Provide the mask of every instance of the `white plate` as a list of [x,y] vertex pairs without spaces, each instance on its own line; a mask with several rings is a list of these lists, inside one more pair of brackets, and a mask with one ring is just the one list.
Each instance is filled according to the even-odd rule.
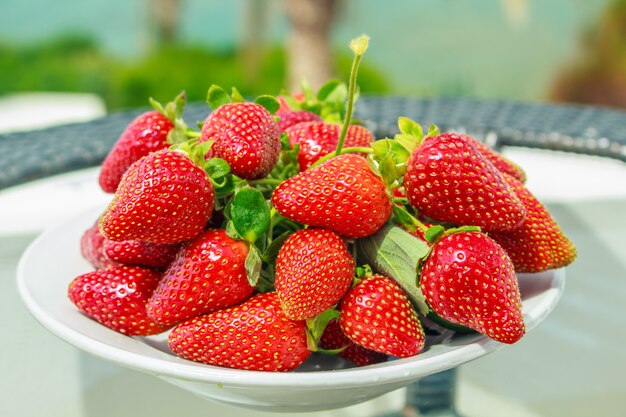
[[[32,243],[21,258],[17,273],[19,292],[28,309],[43,326],[62,339],[83,350],[126,367],[149,373],[206,398],[229,404],[262,410],[283,411],[309,411],[337,408],[358,403],[402,387],[424,376],[451,368],[480,357],[504,345],[479,335],[458,335],[440,340],[415,357],[395,360],[367,367],[326,371],[319,369],[345,368],[345,362],[333,357],[313,355],[304,368],[310,372],[270,373],[228,369],[190,362],[174,356],[167,347],[165,335],[146,337],[128,337],[108,329],[80,313],[67,297],[67,285],[75,277],[92,269],[81,256],[78,244],[82,233],[91,226],[104,207],[97,207],[47,230]],[[523,308],[527,329],[532,329],[552,311],[562,293],[565,280],[564,269],[537,274],[522,274],[519,278],[524,301]]]

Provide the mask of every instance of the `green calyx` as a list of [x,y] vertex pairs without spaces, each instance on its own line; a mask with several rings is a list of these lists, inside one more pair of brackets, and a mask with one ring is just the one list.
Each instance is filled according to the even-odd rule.
[[214,158],[206,159],[206,155],[213,145],[213,141],[200,142],[200,137],[194,137],[183,142],[171,146],[169,149],[183,152],[198,166],[205,171],[214,189],[215,195],[215,209],[218,210],[222,208],[223,199],[229,196],[234,192],[235,188],[242,180],[231,173],[229,164],[224,160],[220,158]]
[[[312,318],[306,320],[306,324],[307,346],[310,351],[321,351],[318,346],[319,341],[323,334],[329,322],[339,318],[340,312],[333,307],[332,307]],[[337,350],[324,350],[323,353],[340,353],[343,349]]]
[[184,91],[181,91],[173,100],[169,102],[164,106],[153,98],[151,97],[149,98],[149,102],[151,106],[162,114],[166,117],[173,123],[178,119],[182,119],[182,117],[186,100],[186,95]]
[[411,154],[423,141],[427,137],[432,137],[440,134],[438,127],[432,123],[425,137],[424,135],[422,127],[416,122],[406,117],[398,117],[398,125],[400,132],[399,134],[395,135],[394,139],[399,143]]
[[151,106],[170,120],[174,126],[168,133],[167,138],[167,142],[172,145],[180,144],[188,139],[191,131],[187,126],[183,118],[183,114],[186,100],[186,95],[184,91],[182,91],[171,101],[164,106],[162,104],[151,97],[149,99]]
[[382,139],[372,143],[372,158],[376,163],[376,167],[381,177],[387,186],[391,187],[401,179],[406,172],[406,164],[410,156],[410,152],[397,141],[390,139]]
[[342,122],[346,111],[346,102],[348,95],[348,88],[346,84],[336,79],[331,79],[321,86],[316,93],[307,81],[303,80],[301,84],[302,98],[298,99],[286,91],[281,91],[281,96],[287,104],[291,110],[305,110],[316,114],[322,118],[326,123],[334,123],[338,124]]
[[[246,100],[237,89],[233,87],[230,94],[220,86],[213,84],[209,89],[207,95],[207,102],[212,109],[214,110],[226,104],[230,103],[245,102]],[[280,104],[276,98],[270,95],[260,95],[253,102],[260,105],[273,115],[278,109]]]
[[[405,117],[400,117],[398,120],[399,134],[395,135],[393,139],[387,138],[376,141],[371,144],[373,152],[370,158],[372,169],[379,174],[387,186],[391,189],[398,188],[402,186],[404,174],[406,173],[408,161],[412,154],[422,142],[425,138],[423,132],[422,127],[414,121]],[[439,134],[439,130],[435,125],[431,125],[426,137],[434,136]]]
[[214,84],[209,88],[207,95],[207,102],[210,107],[214,110],[224,105],[232,102],[232,99],[228,93],[221,87]]

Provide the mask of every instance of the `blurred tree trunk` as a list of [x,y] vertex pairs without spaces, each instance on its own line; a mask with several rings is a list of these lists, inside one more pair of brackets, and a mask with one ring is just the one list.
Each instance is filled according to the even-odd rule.
[[150,21],[151,30],[153,34],[154,44],[156,46],[173,43],[176,39],[178,30],[181,5],[181,0],[148,0],[148,13]]
[[284,4],[291,23],[291,32],[288,47],[288,88],[292,91],[298,90],[302,80],[306,79],[316,90],[332,76],[333,65],[330,41],[330,33],[336,10],[336,0],[284,0]]
[[243,27],[243,44],[241,49],[245,79],[248,85],[256,85],[259,81],[260,71],[260,67],[263,55],[269,16],[268,0],[247,0],[244,10]]

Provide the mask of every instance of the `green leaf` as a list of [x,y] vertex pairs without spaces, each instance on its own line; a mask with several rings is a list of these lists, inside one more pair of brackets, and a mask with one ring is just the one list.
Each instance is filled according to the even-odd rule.
[[264,262],[268,263],[274,263],[275,260],[278,254],[280,249],[289,236],[294,232],[290,231],[286,231],[274,239],[272,241],[265,250],[261,256]]
[[259,251],[254,245],[251,245],[247,256],[245,260],[245,266],[247,278],[251,286],[256,286],[261,276],[262,262]]
[[207,102],[212,109],[215,110],[225,104],[231,103],[232,101],[230,97],[226,91],[222,88],[214,84],[208,90],[207,98]]
[[342,82],[336,79],[331,79],[319,88],[317,95],[317,99],[321,101],[322,101],[326,100],[341,83]]
[[[335,111],[342,113],[345,111],[345,102],[348,96],[348,86],[342,82],[333,90],[330,93],[324,100],[325,103],[336,103]],[[358,91],[357,91],[355,99],[356,101],[358,98]]]
[[280,105],[279,101],[274,97],[270,95],[262,95],[257,97],[254,101],[254,103],[258,104],[265,108],[270,114],[275,114],[278,109]]
[[474,329],[458,324],[452,322],[440,316],[431,310],[426,317],[442,327],[449,329],[462,334],[477,333]]
[[306,101],[312,101],[315,99],[315,95],[312,87],[309,82],[305,79],[303,79],[301,83],[301,89]]
[[220,158],[212,158],[205,162],[205,170],[211,179],[215,180],[223,177],[230,173],[230,167],[228,163],[224,160]]
[[230,217],[236,230],[243,239],[250,243],[255,242],[269,227],[271,214],[269,209],[265,203],[265,199],[262,193],[258,190],[252,187],[246,186],[237,191],[233,198],[230,209]]
[[373,266],[377,271],[395,280],[408,295],[422,315],[427,315],[429,308],[417,282],[417,270],[420,262],[429,252],[429,246],[420,239],[416,238],[397,226],[386,225],[375,234],[361,239],[357,241],[361,253],[369,264]]
[[431,244],[436,242],[443,236],[445,232],[445,228],[443,226],[439,225],[434,225],[427,229],[425,233],[424,234],[425,239]]
[[398,117],[398,126],[401,133],[408,135],[416,136],[420,140],[423,136],[423,131],[420,125],[414,121],[406,117]]

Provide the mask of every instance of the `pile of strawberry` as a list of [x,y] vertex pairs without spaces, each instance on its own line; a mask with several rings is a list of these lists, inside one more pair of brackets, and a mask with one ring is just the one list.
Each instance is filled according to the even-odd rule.
[[[377,140],[363,125],[351,124],[357,74],[353,72],[349,86],[331,80],[315,94],[305,84],[302,95],[262,96],[248,103],[234,88],[232,94],[214,85],[209,90],[208,101],[213,110],[197,130],[187,127],[182,118],[184,95],[135,119],[123,133],[101,167],[100,186],[115,197],[93,227],[81,239],[81,251],[97,270],[74,278],[69,287],[69,298],[84,314],[125,335],[150,335],[168,331],[169,348],[182,358],[218,366],[265,371],[288,371],[299,367],[313,351],[340,355],[359,366],[385,361],[389,357],[411,357],[424,349],[424,326],[442,326],[461,331],[475,331],[509,345],[526,333],[516,272],[538,272],[565,266],[575,260],[575,250],[543,205],[524,187],[525,175],[521,168],[466,134],[441,133],[433,125],[425,135],[417,123],[400,116],[398,136]],[[366,37],[353,41],[356,70],[367,45]]]

